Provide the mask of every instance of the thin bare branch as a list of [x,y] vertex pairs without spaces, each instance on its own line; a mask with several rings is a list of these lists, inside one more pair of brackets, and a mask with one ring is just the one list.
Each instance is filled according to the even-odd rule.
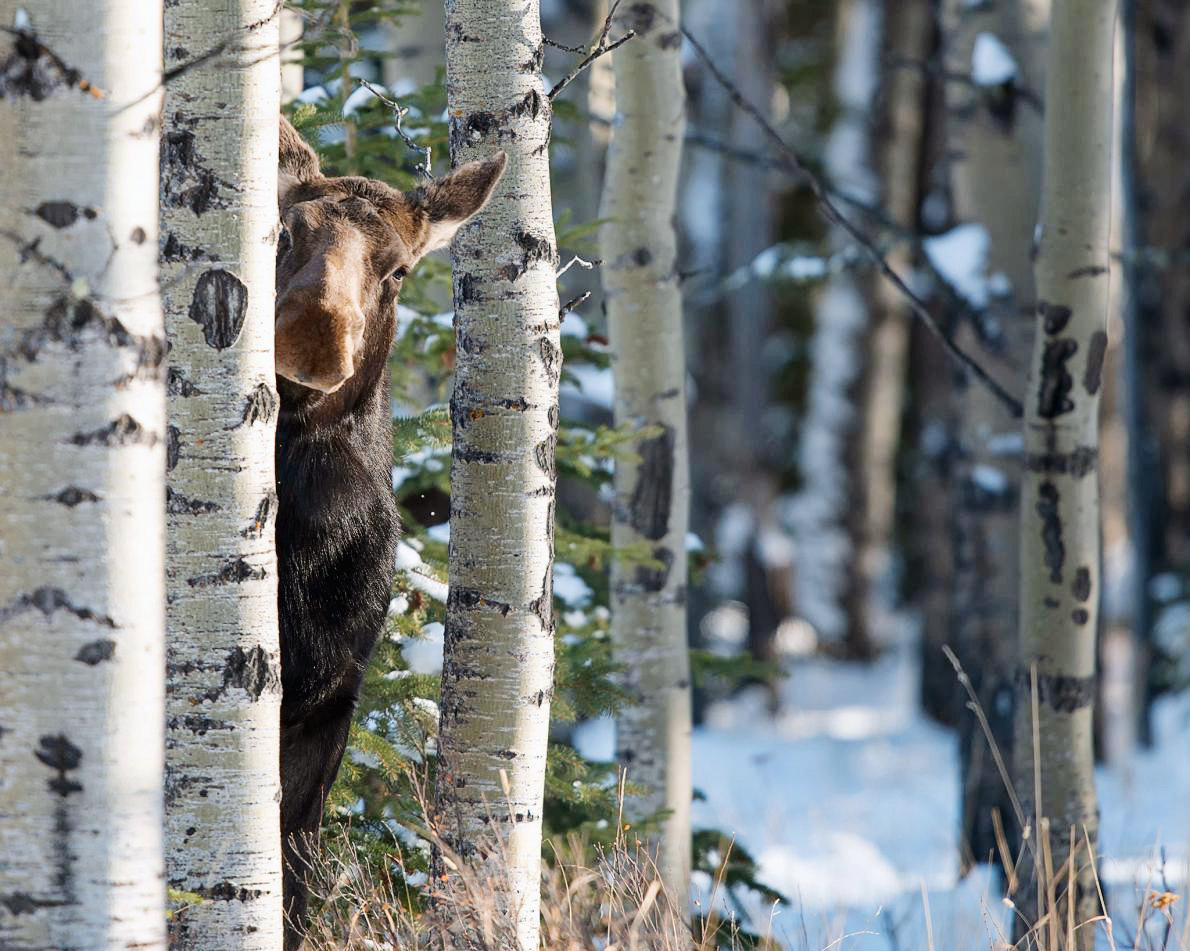
[[825,218],[845,231],[870,259],[885,279],[890,282],[907,302],[911,310],[938,340],[950,356],[989,390],[1015,419],[1023,417],[1023,404],[999,383],[975,360],[957,345],[938,323],[927,305],[892,268],[871,239],[845,216],[832,199],[827,188],[805,158],[776,132],[764,116],[720,69],[704,46],[680,23],[678,27],[707,67],[712,76],[724,89],[734,104],[757,123],[765,135],[780,152],[787,156],[792,166],[807,182]]
[[574,69],[549,91],[548,97],[551,101],[600,57],[613,51],[636,36],[636,32],[630,29],[619,39],[610,43],[608,41],[614,18],[621,1],[616,0],[609,11],[597,40],[590,48],[571,49],[549,41],[549,45],[562,49],[568,49],[573,52],[586,52],[587,54]]
[[417,171],[427,179],[432,179],[432,149],[430,145],[420,146],[403,130],[402,123],[404,118],[408,111],[397,102],[387,97],[370,82],[360,79],[360,85],[367,89],[393,112],[395,129],[407,147],[412,151],[424,155],[424,159],[417,167]]

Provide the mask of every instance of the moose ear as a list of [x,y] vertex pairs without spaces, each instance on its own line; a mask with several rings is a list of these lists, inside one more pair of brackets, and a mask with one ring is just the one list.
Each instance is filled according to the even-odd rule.
[[507,155],[501,151],[489,158],[470,162],[459,167],[445,177],[420,188],[411,195],[412,203],[426,213],[428,227],[418,254],[425,254],[448,245],[461,225],[480,211],[486,204],[506,167]]
[[282,181],[281,190],[286,191],[286,181],[290,185],[313,180],[321,177],[319,159],[314,151],[285,116],[281,116],[279,126],[279,168]]

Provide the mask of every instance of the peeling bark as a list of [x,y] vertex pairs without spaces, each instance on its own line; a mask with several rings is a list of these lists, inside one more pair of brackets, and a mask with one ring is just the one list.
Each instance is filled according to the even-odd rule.
[[[542,43],[538,0],[447,0],[447,87],[452,161],[458,163],[507,151],[508,167],[486,208],[458,232],[453,247],[458,361],[452,402],[451,535],[435,820],[450,847],[470,861],[495,863],[487,875],[503,885],[496,899],[515,920],[518,942],[525,951],[538,948],[542,806],[553,670],[552,581],[557,410],[561,358],[555,248],[548,162],[551,111],[540,71]],[[476,936],[459,934],[456,947],[471,947]]]
[[275,951],[282,946],[279,756],[280,696],[275,519],[274,428],[277,411],[273,349],[274,273],[277,218],[278,7],[273,0],[236,0],[221,5],[187,4],[166,7],[166,47],[212,48],[232,35],[239,38],[224,56],[175,77],[168,86],[161,160],[163,294],[170,345],[169,389],[168,564],[167,870],[170,886],[209,899],[188,908],[170,924],[173,948]]
[[0,234],[0,277],[5,305],[0,320],[0,691],[5,714],[0,742],[0,945],[6,949],[164,949],[166,943],[161,824],[164,631],[164,348],[156,262],[157,160],[153,130],[160,105],[161,3],[108,0],[77,4],[39,0],[0,0]]

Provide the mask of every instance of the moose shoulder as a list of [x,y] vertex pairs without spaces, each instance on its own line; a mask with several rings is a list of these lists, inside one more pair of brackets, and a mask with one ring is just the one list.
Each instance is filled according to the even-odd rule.
[[448,244],[458,227],[484,207],[504,169],[505,155],[462,166],[446,177],[407,194],[368,178],[323,176],[316,154],[283,117],[280,132],[279,208],[282,224],[277,253],[275,325],[277,386],[282,400],[276,440],[280,628],[282,661],[281,804],[287,951],[301,945],[307,900],[306,871],[312,837],[317,833],[326,796],[339,768],[366,664],[384,621],[390,597],[398,523],[391,490],[392,447],[388,363],[401,280],[424,254]]

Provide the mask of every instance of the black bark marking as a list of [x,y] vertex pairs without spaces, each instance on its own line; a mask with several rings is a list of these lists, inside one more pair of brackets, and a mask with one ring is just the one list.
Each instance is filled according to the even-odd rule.
[[638,35],[648,33],[653,27],[657,18],[657,11],[653,3],[639,2],[633,4],[616,18],[619,23],[625,30],[634,30]]
[[254,514],[252,523],[240,531],[240,536],[247,538],[259,538],[263,536],[266,529],[276,510],[277,497],[275,492],[270,491],[259,503]]
[[656,40],[656,45],[663,50],[669,50],[676,49],[681,46],[682,38],[680,32],[675,31],[660,34]]
[[81,215],[81,209],[69,200],[44,202],[34,211],[37,216],[56,229],[61,229],[69,227],[75,223]]
[[[162,203],[170,207],[187,207],[198,216],[213,208],[225,207],[226,203],[220,196],[220,188],[228,188],[234,190],[234,186],[220,180],[205,165],[205,161],[197,149],[195,133],[188,129],[175,129],[166,133],[162,139],[160,169]],[[174,122],[185,121],[179,112],[174,117]]]
[[1048,596],[1043,599],[1043,603],[1046,608],[1051,610],[1060,607],[1060,602],[1056,599]]
[[1089,619],[1089,614],[1087,610],[1082,608],[1077,608],[1072,612],[1071,617],[1073,622],[1078,625],[1085,625]]
[[262,567],[253,568],[242,556],[226,565],[219,572],[193,577],[187,580],[187,584],[193,588],[203,588],[228,584],[236,584],[251,580],[260,580],[266,577],[266,570]]
[[538,343],[538,349],[547,377],[552,384],[556,384],[560,377],[562,354],[558,347],[554,345],[548,337],[540,337]]
[[1068,279],[1072,280],[1090,277],[1096,277],[1108,273],[1109,268],[1101,266],[1091,265],[1072,270],[1067,276]]
[[27,96],[37,102],[43,101],[60,88],[77,88],[83,92],[97,93],[93,86],[83,78],[79,70],[69,66],[52,50],[40,41],[34,31],[26,29],[6,30],[13,38],[13,46],[0,71],[0,98]]
[[182,443],[180,437],[180,433],[177,427],[169,425],[167,429],[167,447],[166,455],[167,471],[172,471],[176,466],[180,457],[180,450]]
[[101,501],[100,497],[93,492],[70,485],[54,495],[43,497],[47,500],[51,500],[72,508],[84,502],[96,502]]
[[1061,332],[1068,324],[1072,316],[1072,310],[1068,307],[1061,305],[1052,305],[1042,300],[1038,305],[1038,312],[1042,319],[1045,333],[1052,336]]
[[1102,373],[1108,341],[1107,334],[1103,331],[1096,331],[1092,336],[1090,341],[1084,378],[1084,386],[1088,394],[1094,395],[1099,391],[1102,379]]
[[[201,886],[190,890],[208,900],[223,901],[238,901],[242,903],[258,898],[263,894],[262,890],[249,888],[241,886],[238,887],[228,881],[224,881],[209,887]],[[185,882],[178,882],[179,887],[184,886]]]
[[1092,591],[1092,582],[1089,567],[1082,566],[1077,569],[1075,578],[1072,584],[1072,592],[1078,601],[1085,602],[1089,599]]
[[77,446],[103,445],[109,447],[122,447],[134,445],[154,446],[157,442],[156,434],[149,432],[128,414],[123,414],[104,427],[92,431],[75,433],[68,441]]
[[480,302],[485,299],[480,292],[481,282],[473,275],[468,272],[459,276],[457,295],[459,302],[463,304]]
[[1050,580],[1056,584],[1061,583],[1065,552],[1062,536],[1063,529],[1059,511],[1059,491],[1053,483],[1046,481],[1039,486],[1039,498],[1036,504],[1036,511],[1041,520],[1041,535],[1045,551],[1044,560],[1050,572]]
[[37,610],[48,619],[58,610],[68,611],[80,620],[91,621],[105,627],[115,629],[117,624],[109,617],[97,614],[90,609],[73,604],[61,588],[42,587],[29,594],[23,595],[7,607],[0,608],[0,623],[31,610]]
[[252,391],[246,400],[242,415],[241,422],[236,426],[251,425],[260,422],[267,423],[272,420],[277,411],[278,405],[277,395],[271,386],[265,383],[260,383]]
[[1081,478],[1095,471],[1098,463],[1098,450],[1093,447],[1079,447],[1069,453],[1030,453],[1025,455],[1025,468],[1031,472],[1049,475],[1069,475],[1077,478]]
[[167,722],[167,728],[172,731],[183,728],[197,735],[202,736],[211,731],[232,731],[236,728],[232,723],[197,714],[186,714],[188,715],[170,717]]
[[493,465],[498,464],[507,464],[513,460],[506,454],[478,449],[467,446],[457,446],[454,450],[453,455],[454,459],[466,463],[472,463]]
[[1074,403],[1069,395],[1075,383],[1066,365],[1078,349],[1077,342],[1070,339],[1061,339],[1046,341],[1043,352],[1039,393],[1038,413],[1043,418],[1052,419],[1074,410]]
[[184,245],[171,231],[165,238],[160,251],[161,260],[165,262],[195,261],[205,257],[211,257],[205,249]]
[[188,314],[190,319],[202,327],[206,343],[217,350],[223,350],[233,345],[239,337],[243,327],[247,308],[247,289],[238,277],[222,269],[213,269],[205,272],[198,279]]
[[659,566],[648,564],[638,566],[636,570],[636,581],[644,591],[656,593],[664,589],[675,561],[675,553],[666,546],[658,546],[653,549],[652,554],[653,561],[659,562]]
[[[1037,675],[1038,701],[1058,712],[1071,713],[1090,705],[1095,697],[1096,677],[1078,677],[1047,674],[1039,671]],[[1017,671],[1016,682],[1018,695],[1027,706],[1031,701],[1032,671],[1022,668]]]
[[100,663],[111,659],[114,654],[116,643],[109,639],[99,639],[81,646],[74,659],[90,666],[95,666]]
[[57,772],[57,776],[46,783],[51,791],[64,798],[75,792],[81,792],[83,788],[79,783],[69,778],[67,774],[79,768],[83,752],[62,734],[54,736],[42,736],[39,740],[40,749],[33,751],[36,758],[51,769]]
[[556,478],[556,450],[557,438],[556,434],[552,434],[535,446],[534,453],[535,462],[544,474],[552,480]]
[[196,395],[200,395],[204,392],[186,377],[184,373],[179,367],[173,366],[168,368],[166,386],[168,395],[188,398]]
[[637,479],[628,514],[628,519],[633,528],[643,536],[654,541],[660,540],[668,530],[672,501],[675,437],[673,427],[666,426],[661,434],[639,444],[641,461],[637,473]]
[[256,646],[247,651],[238,646],[228,653],[224,666],[222,685],[207,691],[204,697],[209,700],[216,700],[232,687],[243,689],[253,700],[257,700],[267,691],[274,694],[280,690],[280,675],[276,665],[271,663],[268,653],[261,646]]
[[211,501],[190,499],[167,486],[166,491],[166,511],[170,514],[182,514],[193,515],[210,513],[219,510],[219,505]]
[[138,226],[133,229],[130,235],[130,240],[137,245],[143,244],[147,239],[147,234],[143,227]]
[[137,373],[151,379],[158,379],[168,349],[163,338],[156,336],[143,337],[131,334],[117,318],[105,315],[90,299],[72,301],[60,296],[50,304],[41,325],[24,333],[14,353],[29,362],[34,362],[47,342],[60,343],[77,352],[83,344],[88,332],[97,333],[108,345],[118,348],[129,348],[136,351]]

